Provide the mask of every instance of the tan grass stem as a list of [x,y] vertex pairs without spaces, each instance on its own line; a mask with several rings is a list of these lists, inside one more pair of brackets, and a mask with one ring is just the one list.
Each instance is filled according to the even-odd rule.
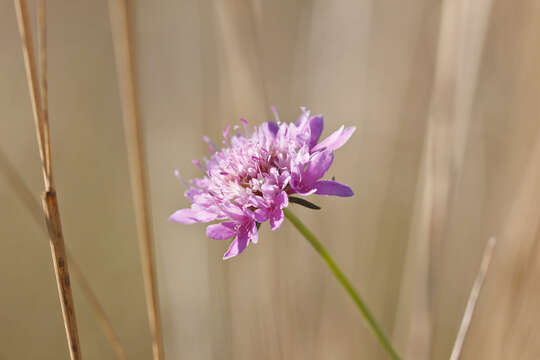
[[484,251],[480,267],[472,287],[467,303],[460,327],[456,338],[450,358],[450,360],[459,360],[466,337],[469,329],[476,305],[478,299],[493,255],[493,251],[496,243],[495,237],[489,239]]
[[129,163],[132,194],[137,224],[148,315],[151,334],[154,360],[163,359],[163,348],[161,332],[158,292],[155,272],[150,214],[150,207],[148,201],[148,187],[145,175],[145,164],[143,156],[143,148],[134,76],[129,30],[128,10],[126,0],[109,0],[109,11],[119,89],[121,100],[126,144]]
[[[426,131],[421,172],[418,184],[417,201],[411,235],[413,240],[410,252],[410,268],[413,285],[412,295],[404,295],[407,299],[411,298],[412,308],[408,328],[406,358],[429,359],[433,356],[432,339],[436,321],[433,311],[440,300],[441,286],[438,280],[442,271],[440,262],[448,233],[450,205],[462,172],[463,162],[468,137],[471,115],[484,39],[491,9],[491,0],[483,0],[473,3],[463,0],[442,2],[433,84]],[[402,291],[411,292],[411,285],[402,281]]]
[[[112,326],[112,324],[99,300],[97,296],[91,287],[86,277],[75,260],[72,254],[66,249],[67,256],[70,268],[76,281],[74,283],[79,285],[83,295],[87,300],[95,312],[106,336],[111,343],[119,360],[126,360],[125,350]],[[6,179],[9,185],[13,190],[15,195],[22,203],[36,224],[44,231],[45,230],[39,203],[34,197],[32,192],[25,183],[24,179],[2,151],[0,151],[0,168]]]
[[48,146],[44,136],[45,136],[43,116],[41,102],[41,98],[39,90],[39,85],[35,63],[35,58],[33,46],[27,5],[25,0],[15,0],[15,7],[22,44],[25,67],[30,94],[30,96],[35,124],[39,151],[42,162],[42,168],[46,191],[50,189],[50,175],[47,164],[50,158],[45,150]]
[[[63,236],[56,192],[53,184],[48,122],[44,114],[40,94],[38,90],[38,81],[35,66],[35,60],[27,6],[25,0],[15,0],[15,7],[22,43],[23,53],[29,88],[39,147],[45,187],[42,203],[50,239],[50,243],[58,289],[71,360],[81,360],[81,352],[73,299],[66,253]],[[45,69],[42,69],[42,77],[46,76]],[[44,43],[39,49],[44,52]],[[41,30],[45,29],[45,23]]]
[[38,0],[38,44],[39,66],[39,79],[41,104],[42,118],[42,123],[46,130],[45,132],[42,129],[45,148],[44,147],[46,163],[46,171],[50,179],[52,176],[52,168],[51,163],[49,131],[48,114],[48,93],[47,70],[47,39],[46,4],[46,0]]
[[77,283],[84,294],[87,300],[91,305],[95,312],[98,320],[106,336],[110,342],[116,354],[118,359],[124,360],[127,359],[124,348],[112,325],[110,320],[101,305],[99,300],[92,289],[87,279],[82,272],[78,264],[74,260],[70,253],[69,255],[70,261],[69,261],[73,275],[77,278]]

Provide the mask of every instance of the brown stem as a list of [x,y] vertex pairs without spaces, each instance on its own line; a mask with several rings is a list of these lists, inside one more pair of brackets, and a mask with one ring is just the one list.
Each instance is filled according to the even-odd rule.
[[42,201],[43,209],[45,213],[47,228],[49,233],[51,249],[52,253],[57,281],[58,289],[61,299],[62,309],[70,350],[71,359],[81,359],[81,356],[75,312],[70,280],[65,247],[63,237],[57,198],[56,192],[52,189],[44,193]]
[[[44,179],[45,189],[43,196],[43,209],[49,234],[55,272],[70,353],[71,360],[81,360],[80,346],[68,268],[57,198],[52,178],[48,122],[44,113],[38,89],[38,83],[35,65],[35,59],[30,31],[28,11],[25,0],[15,0],[15,6],[22,43],[23,53],[35,123]],[[40,50],[44,55],[45,49],[42,41]],[[41,69],[43,79],[46,77],[45,68]],[[41,30],[46,29],[42,23]],[[44,34],[39,37],[44,37]]]
[[145,289],[148,316],[151,333],[154,360],[163,359],[163,349],[156,279],[153,254],[153,248],[151,234],[150,209],[148,201],[148,188],[145,176],[145,166],[143,156],[143,149],[135,85],[129,35],[129,29],[127,5],[125,0],[109,0],[109,10],[119,89],[121,99],[124,124],[125,138],[128,156],[133,200],[136,217]]

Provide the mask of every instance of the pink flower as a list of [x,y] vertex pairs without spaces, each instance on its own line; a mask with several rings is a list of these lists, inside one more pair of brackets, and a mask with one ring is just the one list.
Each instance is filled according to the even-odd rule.
[[323,117],[319,115],[310,117],[310,112],[302,107],[302,113],[296,123],[282,123],[273,107],[277,122],[266,122],[250,131],[246,121],[242,119],[245,133],[229,136],[229,126],[223,133],[223,148],[219,149],[205,136],[212,155],[202,163],[196,160],[192,161],[206,173],[203,177],[191,180],[191,185],[184,194],[192,203],[191,208],[181,209],[170,216],[169,220],[186,224],[203,222],[223,221],[208,226],[206,233],[209,238],[220,240],[233,239],[223,259],[228,259],[239,254],[251,243],[257,243],[259,225],[269,220],[272,231],[279,228],[284,218],[282,209],[288,206],[290,195],[298,194],[304,196],[315,194],[348,197],[354,194],[348,186],[332,180],[321,180],[332,164],[335,150],[344,145],[355,131],[355,127],[342,127],[318,144],[323,128]]

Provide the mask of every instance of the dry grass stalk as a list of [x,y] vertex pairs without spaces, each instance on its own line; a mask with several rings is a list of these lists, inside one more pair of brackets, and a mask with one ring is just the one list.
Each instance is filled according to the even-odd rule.
[[[94,310],[106,336],[111,343],[117,355],[118,359],[125,360],[126,358],[125,350],[112,326],[111,322],[106,314],[104,309],[81,269],[70,252],[66,249],[68,260],[73,276],[78,280],[74,283],[79,285],[85,298],[86,298]],[[35,198],[22,177],[8,159],[3,152],[0,151],[0,168],[4,174],[8,183],[13,189],[15,194],[23,204],[36,224],[45,231],[39,202]]]
[[429,359],[432,355],[431,343],[433,321],[432,312],[437,294],[437,274],[441,273],[440,265],[441,251],[447,230],[449,206],[454,187],[460,176],[468,135],[471,107],[476,85],[476,81],[491,4],[491,0],[483,0],[474,6],[465,1],[442,2],[440,24],[434,82],[427,125],[422,174],[419,185],[420,190],[413,233],[416,249],[415,259],[411,264],[414,272],[415,296],[410,323],[407,357],[418,359]]
[[41,102],[42,120],[48,131],[43,131],[43,137],[46,145],[45,150],[47,152],[45,157],[47,160],[46,167],[46,171],[51,177],[52,171],[50,157],[50,144],[48,126],[49,128],[48,117],[48,93],[47,70],[47,33],[46,28],[47,24],[46,19],[46,0],[38,0],[38,33],[39,76],[40,94]]
[[419,185],[418,201],[412,233],[412,237],[416,243],[416,248],[414,267],[414,298],[406,354],[406,358],[422,359],[427,360],[431,357],[434,292],[434,274],[438,272],[436,259],[445,234],[451,182],[451,131],[454,118],[456,67],[456,51],[459,39],[455,30],[458,23],[458,13],[459,1],[442,3],[435,75],[428,119],[421,174]]
[[[50,243],[63,316],[71,359],[76,360],[81,359],[81,353],[73,299],[66,253],[63,236],[57,198],[52,175],[48,121],[43,109],[40,94],[38,90],[38,81],[35,66],[35,59],[30,31],[28,11],[25,0],[15,0],[15,6],[20,33],[22,41],[23,52],[37,134],[45,186],[43,197],[43,208],[50,239]],[[40,53],[45,53],[45,43],[41,42]],[[44,67],[41,71],[43,79],[46,75]],[[40,27],[41,32],[45,30],[45,22]],[[44,3],[40,6],[44,10]],[[46,36],[42,34],[40,38]],[[44,54],[41,59],[45,59]],[[46,64],[42,61],[41,65]]]
[[485,248],[480,268],[472,287],[471,291],[457,336],[454,345],[450,358],[450,360],[459,360],[467,333],[473,316],[477,301],[479,297],[493,254],[493,252],[496,242],[495,238],[490,238]]
[[124,360],[127,359],[124,348],[112,326],[110,319],[109,319],[95,294],[79,266],[73,259],[71,255],[69,254],[70,261],[69,261],[73,275],[78,279],[77,283],[85,295],[85,296],[95,311],[98,319],[106,336],[110,342],[116,354],[118,359]]
[[117,74],[123,114],[125,137],[129,162],[132,193],[137,224],[146,297],[147,309],[152,339],[153,355],[155,360],[163,359],[163,348],[161,330],[158,293],[154,264],[153,247],[151,235],[150,209],[148,201],[148,187],[145,176],[145,166],[143,156],[143,149],[134,77],[129,31],[129,26],[127,5],[125,0],[109,0],[109,6],[110,20],[115,54]]

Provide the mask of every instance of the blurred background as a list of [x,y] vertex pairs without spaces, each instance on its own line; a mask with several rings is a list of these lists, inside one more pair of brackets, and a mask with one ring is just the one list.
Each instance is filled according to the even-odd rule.
[[[356,196],[345,199],[313,198],[323,209],[317,213],[300,207],[294,211],[318,234],[363,296],[405,359],[448,359],[488,237],[497,237],[495,251],[462,354],[462,359],[540,359],[539,255],[540,187],[540,42],[540,2],[535,0],[373,1],[278,0],[274,1],[129,1],[132,44],[149,184],[166,359],[387,359],[349,298],[307,242],[287,222],[275,233],[263,225],[259,243],[231,261],[221,260],[227,244],[206,239],[203,225],[184,226],[166,221],[175,209],[189,206],[173,170],[178,168],[186,179],[201,175],[190,161],[207,155],[203,134],[218,140],[225,126],[246,118],[253,126],[271,118],[270,105],[276,105],[283,121],[295,121],[302,105],[325,115],[325,136],[342,124],[358,126],[356,134],[339,152],[329,175],[352,186]],[[151,350],[112,39],[107,1],[53,1],[48,2],[49,107],[53,163],[66,244],[106,311],[130,359],[151,359]],[[0,285],[0,359],[69,359],[46,231],[35,215],[43,185],[30,101],[13,1],[0,0]],[[87,359],[116,359],[115,354],[75,276],[72,280],[83,355]],[[18,173],[35,198],[21,196],[12,171]]]

